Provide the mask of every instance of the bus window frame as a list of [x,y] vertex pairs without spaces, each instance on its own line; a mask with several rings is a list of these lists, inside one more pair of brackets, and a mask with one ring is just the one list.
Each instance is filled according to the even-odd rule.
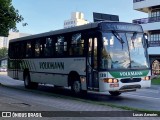
[[[84,32],[80,31],[78,32],[74,32],[70,34],[70,37],[68,43],[69,47],[68,48],[68,56],[71,57],[84,57],[85,55],[85,46],[86,48],[85,40],[86,42],[84,35],[85,37]],[[83,43],[73,44],[72,43],[72,39],[74,35],[78,35],[76,34],[81,34],[81,40],[83,40]],[[76,45],[83,45],[82,50],[83,48],[82,53],[83,54],[75,54],[77,53],[73,54],[75,53],[71,54],[71,50],[74,44],[75,45],[77,46],[73,48],[75,48],[80,50],[80,48]],[[78,52],[80,52],[79,50]],[[72,52],[73,52],[73,51],[72,50]]]

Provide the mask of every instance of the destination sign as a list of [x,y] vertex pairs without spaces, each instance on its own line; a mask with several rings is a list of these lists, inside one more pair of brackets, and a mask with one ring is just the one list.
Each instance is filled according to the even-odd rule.
[[143,32],[142,29],[143,28],[139,25],[126,23],[114,23],[110,22],[112,23],[101,23],[101,26],[102,30],[114,30],[118,31],[116,30],[121,31],[132,31],[139,32]]

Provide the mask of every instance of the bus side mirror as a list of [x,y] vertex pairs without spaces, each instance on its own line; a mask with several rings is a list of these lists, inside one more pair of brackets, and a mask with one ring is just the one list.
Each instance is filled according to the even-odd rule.
[[147,48],[149,47],[148,38],[148,34],[146,33],[144,33],[144,37]]

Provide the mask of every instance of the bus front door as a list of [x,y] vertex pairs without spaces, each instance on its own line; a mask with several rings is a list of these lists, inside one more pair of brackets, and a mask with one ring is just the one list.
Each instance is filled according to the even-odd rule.
[[88,88],[94,90],[99,90],[99,82],[98,77],[97,66],[98,68],[97,62],[98,64],[97,57],[97,37],[92,37],[94,38],[89,38],[88,54],[87,66],[88,70]]

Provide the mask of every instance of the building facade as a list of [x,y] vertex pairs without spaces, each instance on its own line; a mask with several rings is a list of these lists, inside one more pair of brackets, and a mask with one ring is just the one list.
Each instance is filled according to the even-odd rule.
[[144,30],[148,35],[148,41],[149,45],[148,52],[150,56],[150,58],[152,69],[152,73],[155,74],[160,74],[160,0],[133,0],[133,9],[138,11],[143,12],[148,14],[148,17],[146,18],[142,18],[134,20],[133,19],[133,23],[136,23],[141,24]]
[[84,14],[81,12],[73,12],[71,15],[71,19],[65,20],[64,23],[64,28],[68,28],[81,25],[88,24],[89,22],[88,21],[84,19]]
[[21,37],[23,37],[31,35],[31,34],[24,33],[14,32],[9,32],[9,36],[7,37],[2,37],[1,35],[0,40],[0,48],[4,47],[8,48],[9,40]]

